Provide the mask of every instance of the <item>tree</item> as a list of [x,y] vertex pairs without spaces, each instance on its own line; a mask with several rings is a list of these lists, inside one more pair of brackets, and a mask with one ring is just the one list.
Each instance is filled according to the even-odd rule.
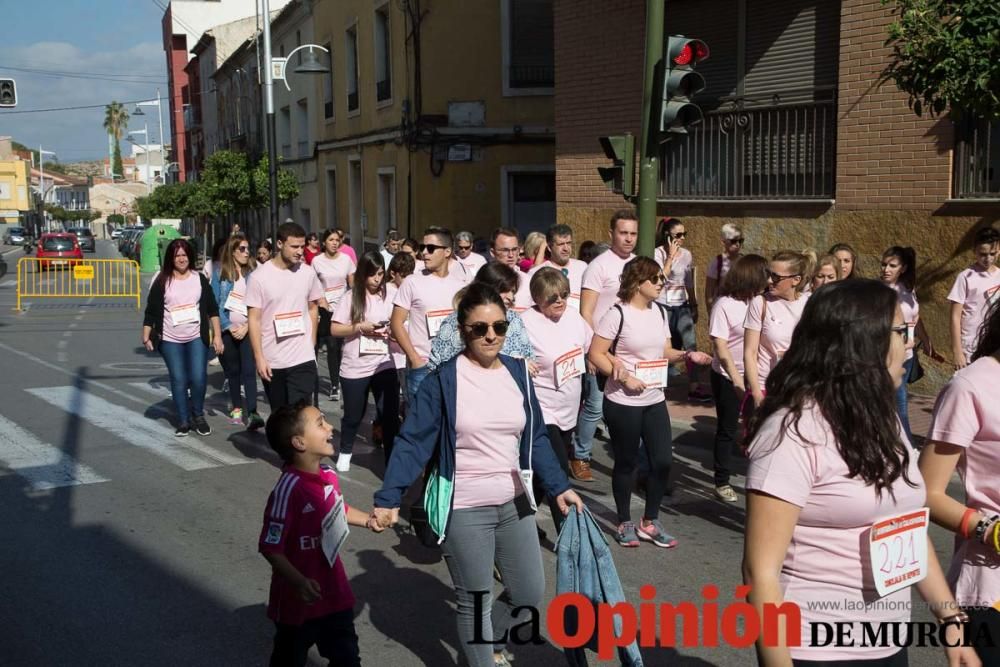
[[145,220],[151,220],[157,218],[194,218],[205,215],[201,183],[195,182],[181,182],[158,187],[148,196],[137,198],[135,202],[135,211]]
[[252,205],[251,188],[251,175],[246,154],[229,150],[221,150],[215,152],[206,159],[200,182],[203,189],[202,202],[205,206],[204,213],[218,217],[224,217],[245,209]]
[[108,224],[112,224],[117,226],[121,226],[125,224],[125,216],[121,214],[116,213],[112,213],[107,216],[106,221]]
[[119,142],[129,121],[129,114],[125,106],[114,100],[112,103],[106,106],[106,113],[103,126],[109,134],[109,158],[112,176],[117,175],[124,176]]
[[948,111],[969,113],[986,120],[1000,120],[1000,15],[995,0],[895,0],[893,10],[896,20],[889,26],[887,44],[893,48],[892,60],[884,72],[884,78],[893,80],[900,89],[909,95],[909,105],[918,116],[927,111],[934,116]]
[[[253,175],[254,187],[253,203],[255,208],[268,208],[270,203],[268,170],[269,160],[267,156],[263,156],[255,167]],[[279,202],[286,202],[298,197],[300,190],[300,185],[294,173],[279,166],[277,176],[277,192]]]

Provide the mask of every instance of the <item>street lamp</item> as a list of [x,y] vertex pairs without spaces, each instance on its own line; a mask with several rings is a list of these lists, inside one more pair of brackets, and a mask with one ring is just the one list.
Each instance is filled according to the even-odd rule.
[[40,173],[39,188],[41,196],[42,212],[42,218],[46,231],[48,231],[48,222],[45,213],[45,206],[46,192],[44,180],[44,155],[49,154],[55,156],[56,152],[44,150],[40,144],[39,149],[39,169]]
[[140,102],[138,102],[132,115],[135,116],[143,116],[147,115],[141,109],[142,106],[156,106],[158,110],[159,130],[159,142],[161,146],[161,152],[163,146],[165,146],[163,133],[162,112],[160,97],[160,90],[157,88],[157,96],[155,100]]
[[172,167],[177,167],[178,171],[180,166],[178,162],[169,162],[164,164],[161,170],[159,177],[164,184],[168,183],[167,182],[167,175],[170,171]]
[[311,74],[329,73],[329,68],[317,62],[313,49],[318,49],[328,54],[328,49],[318,45],[310,44],[297,47],[285,58],[272,58],[269,0],[261,0],[259,19],[263,28],[262,32],[264,68],[264,79],[266,132],[268,152],[269,210],[271,220],[272,242],[277,242],[278,203],[277,198],[277,156],[273,83],[275,78],[284,81],[287,89],[291,90],[285,78],[285,71],[288,59],[297,51],[303,48],[309,48],[309,59],[293,71],[296,73]]
[[144,130],[137,130],[128,132],[128,141],[134,145],[138,146],[137,142],[131,139],[131,135],[136,134],[142,134],[144,137],[144,144],[143,148],[145,155],[146,167],[144,180],[145,180],[147,187],[147,195],[151,193],[150,164],[148,129],[148,124],[144,123]]

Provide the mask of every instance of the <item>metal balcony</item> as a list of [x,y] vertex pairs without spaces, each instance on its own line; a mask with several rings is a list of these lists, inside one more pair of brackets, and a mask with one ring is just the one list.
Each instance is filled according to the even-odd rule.
[[953,180],[953,197],[959,199],[1000,199],[1000,123],[992,123],[974,118],[959,119],[955,124],[955,138]]

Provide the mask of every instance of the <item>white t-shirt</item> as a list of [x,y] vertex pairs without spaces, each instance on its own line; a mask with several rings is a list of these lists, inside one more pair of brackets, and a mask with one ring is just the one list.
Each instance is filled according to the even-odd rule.
[[[649,361],[663,358],[666,343],[670,340],[670,330],[666,314],[658,305],[652,304],[646,310],[640,310],[629,305],[619,303],[625,318],[614,354],[630,370],[638,361]],[[665,401],[663,391],[659,388],[648,388],[637,394],[629,391],[620,383],[610,376],[605,384],[605,397],[614,403],[633,406],[646,406]],[[613,342],[623,319],[618,310],[612,307],[605,314],[594,329],[595,334]]]
[[349,292],[348,277],[356,272],[356,265],[346,253],[339,251],[333,259],[329,258],[324,252],[314,258],[311,265],[321,282],[324,290],[324,298],[321,302],[321,306],[333,310],[338,302]]
[[809,297],[809,293],[803,293],[793,302],[767,294],[757,297],[750,302],[744,322],[744,328],[760,332],[757,369],[759,387],[764,390],[767,377],[780,360],[789,347],[795,327],[798,323]]
[[[710,315],[709,336],[726,341],[735,365],[741,377],[744,373],[744,324],[748,307],[748,303],[729,296],[722,296],[714,303]],[[717,355],[713,357],[712,366],[713,370],[731,381],[732,379]]]
[[988,308],[1000,295],[1000,269],[995,266],[990,267],[990,271],[982,271],[975,265],[959,273],[947,298],[951,302],[962,304],[961,327],[962,346],[968,361],[973,354],[978,343],[978,332]]
[[475,276],[479,269],[486,265],[487,261],[480,253],[472,252],[467,258],[462,259],[455,256],[455,260],[464,267],[465,271],[474,279]]
[[624,266],[636,256],[632,254],[624,258],[617,255],[614,251],[610,249],[594,258],[585,270],[582,282],[582,289],[588,289],[598,293],[597,301],[593,313],[592,321],[597,325],[608,311],[618,300],[617,293],[621,285],[621,276]]
[[428,312],[434,322],[439,322],[453,310],[453,300],[456,293],[465,286],[465,273],[450,270],[448,276],[442,278],[433,273],[422,271],[411,275],[402,284],[394,299],[393,304],[408,311],[410,341],[417,353],[426,360],[430,356],[431,342],[428,325]]
[[[591,328],[577,311],[568,307],[558,322],[554,322],[534,307],[520,313],[541,372],[532,379],[545,422],[565,431],[571,430],[576,426],[582,394],[582,379],[577,376],[560,381],[567,374],[557,367],[557,360],[564,359],[563,363],[585,364],[593,333]],[[579,350],[580,361],[576,360],[575,350]],[[574,359],[566,360],[566,355],[573,355]],[[562,373],[557,379],[557,371]]]
[[[310,303],[323,299],[323,290],[320,282],[312,267],[302,262],[293,269],[278,269],[272,260],[260,266],[247,277],[246,307],[261,309],[261,339],[263,355],[272,369],[288,368],[315,360],[312,323],[309,313]],[[295,327],[301,332],[279,337],[275,322],[276,318],[293,322],[297,317],[301,318],[301,326]]]
[[[688,289],[693,289],[693,258],[691,252],[685,248],[681,247],[677,251],[677,255],[674,259],[666,276],[666,283],[658,299],[660,303],[669,306],[682,306],[688,302]],[[666,252],[662,246],[654,249],[654,259],[661,268],[665,266],[667,259]]]

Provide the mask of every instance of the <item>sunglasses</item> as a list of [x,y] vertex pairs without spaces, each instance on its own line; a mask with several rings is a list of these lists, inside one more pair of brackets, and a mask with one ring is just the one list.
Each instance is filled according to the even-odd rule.
[[461,325],[470,332],[473,338],[482,338],[486,336],[490,327],[496,335],[502,337],[506,335],[508,328],[508,323],[505,319],[490,324],[479,322],[469,325]]
[[902,326],[892,327],[890,331],[900,334],[902,338],[904,345],[908,344],[909,340],[909,327],[906,325],[900,325]]
[[770,271],[766,271],[767,276],[773,283],[777,283],[785,279],[798,277],[802,274],[781,275]]
[[553,294],[546,298],[546,305],[551,305],[555,304],[558,300],[567,301],[570,295],[569,291],[564,291],[564,292]]
[[471,250],[473,246],[469,245],[459,245],[457,246],[458,250],[464,251]]
[[736,245],[741,245],[745,242],[743,237],[736,237],[738,238],[728,239],[725,241],[729,244]]
[[681,233],[676,233],[671,235],[673,239],[678,239],[685,238],[687,234],[686,232],[679,232]]
[[249,247],[247,246],[241,246],[236,249],[239,252],[244,253],[248,253],[249,251]]
[[440,249],[447,249],[448,246],[432,244],[421,244],[417,246],[418,252],[432,254]]
[[655,274],[647,280],[654,285],[657,285],[666,282],[666,278],[661,274]]

